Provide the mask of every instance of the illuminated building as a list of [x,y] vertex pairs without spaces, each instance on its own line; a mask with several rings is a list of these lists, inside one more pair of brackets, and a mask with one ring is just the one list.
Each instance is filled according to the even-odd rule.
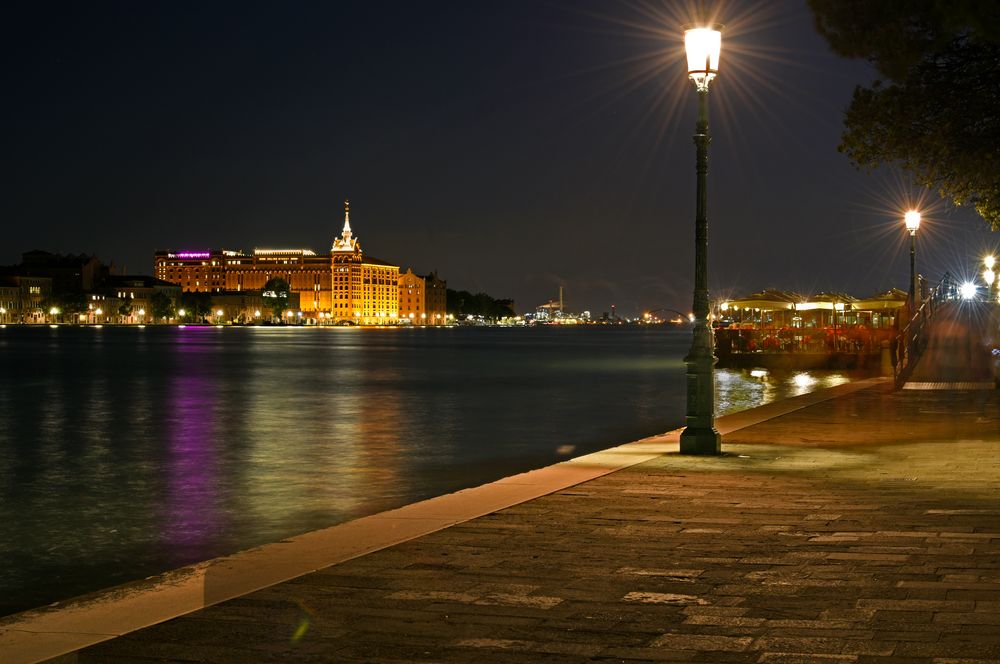
[[423,325],[442,325],[447,323],[446,298],[446,282],[437,277],[434,272],[425,277],[413,273],[411,268],[399,275],[399,314],[401,318],[414,324]]
[[47,277],[12,275],[8,276],[0,273],[0,310],[0,323],[43,323],[46,319],[44,304],[53,294],[52,279]]
[[399,266],[365,255],[350,226],[349,203],[345,201],[345,219],[341,234],[333,240],[329,255],[318,255],[310,249],[256,249],[251,253],[221,249],[197,251],[157,251],[154,260],[155,277],[181,286],[186,291],[218,293],[262,290],[269,279],[280,278],[288,282],[291,292],[299,297],[299,307],[308,322],[350,322],[366,325],[383,325],[399,323]]

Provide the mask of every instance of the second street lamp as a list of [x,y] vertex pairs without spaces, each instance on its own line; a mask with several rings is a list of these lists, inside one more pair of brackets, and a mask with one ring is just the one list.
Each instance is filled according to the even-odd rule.
[[699,96],[699,111],[695,132],[697,186],[695,232],[695,278],[693,298],[693,334],[692,345],[686,359],[687,403],[686,426],[680,437],[680,450],[682,454],[713,455],[721,453],[721,437],[714,424],[715,395],[714,384],[714,348],[709,318],[707,193],[706,188],[709,143],[707,95],[709,83],[717,76],[721,45],[721,25],[709,26],[687,26],[684,34],[689,76],[694,82]]
[[915,316],[918,297],[916,284],[915,261],[915,236],[920,224],[921,218],[921,214],[915,210],[911,210],[905,213],[904,220],[906,228],[910,235],[910,281],[908,294],[909,298],[910,317]]

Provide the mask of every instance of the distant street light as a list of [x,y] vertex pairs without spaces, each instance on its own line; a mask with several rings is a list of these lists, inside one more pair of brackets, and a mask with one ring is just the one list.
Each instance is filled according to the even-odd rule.
[[709,137],[707,98],[709,83],[717,76],[721,45],[721,25],[709,26],[688,26],[684,34],[689,76],[695,83],[699,99],[699,111],[694,138],[696,149],[696,171],[695,270],[693,301],[693,336],[691,348],[685,360],[687,368],[687,398],[686,427],[680,437],[680,450],[681,454],[712,455],[721,454],[721,437],[714,425],[715,400],[713,339],[709,319],[707,193],[706,189]]
[[917,292],[915,266],[915,236],[921,221],[921,214],[915,210],[910,210],[905,213],[904,218],[905,226],[909,233],[910,237],[910,281],[908,293],[908,301],[911,319],[916,312]]
[[960,294],[963,300],[971,300],[975,298],[978,290],[976,284],[969,282],[965,282],[960,287]]

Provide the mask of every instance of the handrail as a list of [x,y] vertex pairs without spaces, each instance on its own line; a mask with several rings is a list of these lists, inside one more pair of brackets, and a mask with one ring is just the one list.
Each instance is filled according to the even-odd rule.
[[909,378],[916,364],[927,346],[929,323],[939,303],[947,299],[950,291],[950,280],[946,278],[932,289],[900,333],[897,339],[897,356],[899,360],[893,363],[893,375],[895,388],[899,390]]

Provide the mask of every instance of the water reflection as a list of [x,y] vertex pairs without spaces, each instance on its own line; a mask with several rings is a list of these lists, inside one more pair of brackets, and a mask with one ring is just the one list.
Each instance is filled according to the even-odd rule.
[[225,526],[219,513],[219,469],[215,451],[216,439],[224,437],[218,427],[215,402],[218,386],[205,372],[197,356],[204,349],[183,339],[177,347],[182,368],[173,378],[168,402],[169,418],[167,422],[168,451],[166,460],[167,486],[164,538],[169,550],[175,553],[177,560],[185,560],[195,551],[202,549]]
[[792,397],[843,384],[864,377],[860,374],[853,375],[836,371],[770,371],[763,369],[742,370],[734,369],[719,369],[715,372],[717,415],[723,415],[770,403],[778,399]]
[[[470,486],[682,426],[685,407],[683,356],[691,343],[687,329],[502,329],[378,330],[258,328],[59,329],[0,329],[0,534],[0,614],[45,603]],[[723,414],[849,380],[846,375],[811,372],[783,375],[720,370],[717,374],[718,411]]]

